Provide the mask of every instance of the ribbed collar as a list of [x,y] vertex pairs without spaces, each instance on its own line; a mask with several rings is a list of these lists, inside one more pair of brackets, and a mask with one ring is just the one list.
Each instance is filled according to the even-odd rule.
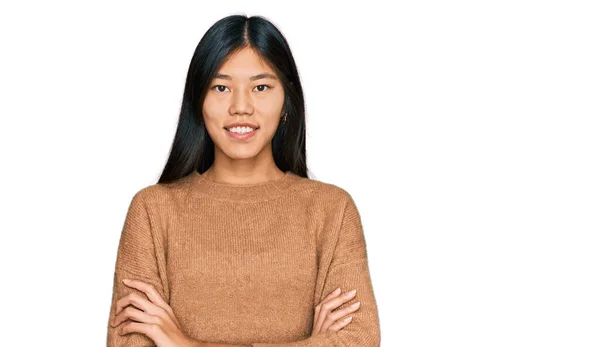
[[303,178],[290,171],[286,171],[284,176],[278,179],[266,182],[253,184],[235,184],[214,182],[201,175],[197,170],[191,173],[193,189],[200,194],[222,201],[245,202],[252,202],[268,200],[281,196],[290,191],[293,186]]

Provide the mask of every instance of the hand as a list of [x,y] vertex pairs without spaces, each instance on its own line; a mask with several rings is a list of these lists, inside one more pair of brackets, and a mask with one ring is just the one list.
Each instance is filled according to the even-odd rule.
[[[135,288],[145,293],[149,301],[145,298],[135,293],[131,293],[119,299],[116,304],[116,316],[110,326],[115,327],[123,323],[118,334],[122,335],[135,332],[144,334],[153,340],[157,347],[172,347],[193,346],[193,340],[184,334],[180,325],[176,318],[172,309],[164,300],[157,291],[152,284],[137,280],[123,280],[123,283],[129,287]],[[135,306],[126,307],[131,304]]]
[[355,303],[356,307],[349,306],[343,309],[333,312],[331,311],[354,298],[356,293],[348,292],[341,296],[339,295],[342,289],[338,288],[330,294],[319,304],[315,308],[314,321],[312,333],[311,335],[313,336],[319,333],[330,331],[338,331],[340,330],[351,322],[352,317],[350,316],[340,320],[340,318],[350,313],[355,311],[359,308],[360,302]]

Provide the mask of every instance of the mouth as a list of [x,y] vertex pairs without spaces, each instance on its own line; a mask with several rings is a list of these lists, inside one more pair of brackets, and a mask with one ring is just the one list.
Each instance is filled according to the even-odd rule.
[[224,131],[228,134],[227,135],[234,139],[243,140],[247,140],[253,137],[257,132],[260,128],[260,127],[255,128],[245,127],[234,127],[229,129],[224,127]]

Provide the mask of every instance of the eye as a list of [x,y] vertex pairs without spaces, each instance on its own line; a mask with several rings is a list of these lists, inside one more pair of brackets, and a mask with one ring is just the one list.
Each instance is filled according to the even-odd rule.
[[[225,91],[224,88],[227,89],[227,87],[223,85],[215,85],[210,88],[218,93],[222,93]],[[263,85],[259,85],[254,88],[260,89],[257,91],[262,92],[263,92],[271,88],[272,88],[272,86],[264,84]]]
[[[215,90],[218,93],[222,93],[223,91],[218,87],[227,88],[226,86],[220,85],[216,85],[211,88],[211,89]],[[217,88],[217,90],[214,89]]]
[[255,88],[263,87],[267,87],[265,88],[264,88],[261,90],[258,91],[266,91],[267,89],[268,87],[268,89],[272,88],[271,86],[263,84],[264,85],[259,85]]

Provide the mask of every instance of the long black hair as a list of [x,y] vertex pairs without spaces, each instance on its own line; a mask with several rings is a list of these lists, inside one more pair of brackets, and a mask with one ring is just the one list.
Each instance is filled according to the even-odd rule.
[[189,66],[177,128],[169,156],[158,183],[167,183],[186,176],[195,170],[203,174],[214,162],[214,144],[207,131],[203,120],[202,106],[211,81],[228,56],[244,48],[251,48],[276,72],[284,88],[284,96],[283,112],[287,112],[287,120],[279,126],[272,141],[272,149],[275,163],[281,171],[290,171],[302,177],[308,177],[306,161],[306,127],[304,97],[296,65],[287,41],[273,23],[261,16],[249,16],[237,14],[222,18],[210,27],[197,45]]

